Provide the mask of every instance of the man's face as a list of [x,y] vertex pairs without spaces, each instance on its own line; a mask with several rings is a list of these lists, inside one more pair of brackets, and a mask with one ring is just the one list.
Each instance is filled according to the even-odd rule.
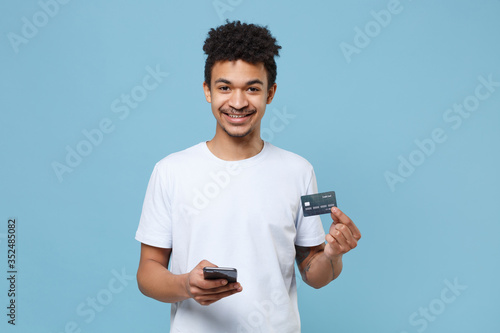
[[260,137],[260,126],[261,120],[265,112],[266,105],[272,102],[276,88],[276,84],[269,88],[267,86],[267,73],[263,63],[255,64],[251,64],[241,60],[234,61],[222,61],[216,62],[212,69],[211,86],[210,90],[205,82],[203,85],[206,98],[211,105],[212,111],[217,121],[218,127],[231,137],[245,137],[249,135]]

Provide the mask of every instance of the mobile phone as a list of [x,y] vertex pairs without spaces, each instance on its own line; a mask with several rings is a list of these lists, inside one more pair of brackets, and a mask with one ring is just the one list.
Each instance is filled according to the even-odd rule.
[[235,268],[225,267],[204,267],[203,270],[204,278],[207,279],[225,279],[229,282],[227,283],[232,283],[237,281],[237,271]]

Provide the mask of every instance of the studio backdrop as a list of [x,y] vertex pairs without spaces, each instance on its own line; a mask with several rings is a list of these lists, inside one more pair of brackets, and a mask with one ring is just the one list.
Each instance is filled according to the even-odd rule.
[[[363,235],[357,248],[344,256],[344,270],[338,280],[317,291],[299,280],[298,293],[303,332],[370,332],[417,333],[499,332],[500,218],[499,206],[500,171],[500,0],[263,1],[232,0],[180,1],[116,1],[25,0],[0,2],[0,147],[1,151],[0,196],[0,304],[1,332],[73,333],[78,332],[169,332],[170,305],[147,298],[139,292],[135,278],[141,245],[134,238],[148,181],[155,163],[167,155],[213,138],[216,123],[202,91],[204,60],[202,46],[209,30],[232,19],[267,26],[282,47],[278,68],[276,96],[262,120],[262,139],[309,159],[316,172],[319,191],[336,191],[338,206],[354,220]],[[255,305],[255,311],[241,321],[242,332],[259,332],[259,322],[279,305],[270,303]],[[326,230],[331,223],[328,214],[321,217]]]

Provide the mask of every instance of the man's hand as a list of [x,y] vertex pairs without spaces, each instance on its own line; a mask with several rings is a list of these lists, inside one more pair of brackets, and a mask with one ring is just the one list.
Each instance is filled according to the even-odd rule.
[[342,255],[356,247],[361,235],[358,229],[349,217],[344,214],[340,209],[333,207],[331,211],[331,215],[333,222],[328,233],[325,238],[328,244],[323,243],[317,246],[309,247],[296,246],[296,255],[297,263],[303,279],[307,284],[315,288],[320,288],[326,285],[338,277],[343,268]]
[[331,214],[333,221],[328,233],[325,238],[327,243],[324,249],[325,255],[331,260],[336,260],[344,254],[356,247],[361,236],[360,232],[352,220],[339,209],[336,207],[332,207]]
[[186,281],[186,290],[190,297],[200,304],[203,305],[209,305],[223,298],[242,291],[241,285],[237,282],[228,284],[227,280],[223,279],[209,280],[205,280],[203,274],[203,267],[218,267],[206,260],[202,260],[190,273],[187,274]]

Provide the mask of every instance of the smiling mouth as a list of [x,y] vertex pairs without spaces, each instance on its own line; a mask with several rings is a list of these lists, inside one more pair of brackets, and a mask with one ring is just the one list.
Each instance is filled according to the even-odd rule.
[[252,115],[257,112],[254,109],[253,111],[246,113],[237,113],[227,112],[223,110],[221,110],[222,113],[227,116],[233,119],[239,119],[251,116]]
[[232,114],[224,113],[227,115],[232,118],[243,118],[248,116],[254,113],[251,113],[243,115]]

